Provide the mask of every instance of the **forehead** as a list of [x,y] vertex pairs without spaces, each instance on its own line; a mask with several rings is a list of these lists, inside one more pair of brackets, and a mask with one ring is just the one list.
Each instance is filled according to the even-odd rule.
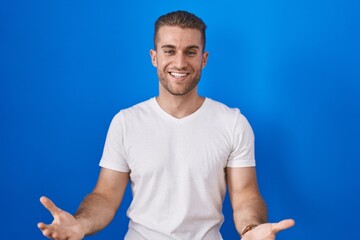
[[183,28],[175,26],[163,26],[158,29],[157,36],[156,35],[157,43],[156,41],[157,47],[160,47],[164,45],[172,45],[176,47],[185,47],[193,45],[199,46],[199,48],[202,48],[202,36],[200,30],[188,28]]

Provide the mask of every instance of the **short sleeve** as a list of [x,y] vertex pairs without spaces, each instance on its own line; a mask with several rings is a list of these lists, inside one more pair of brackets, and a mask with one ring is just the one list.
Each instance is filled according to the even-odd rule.
[[102,157],[99,164],[102,167],[113,170],[123,172],[130,172],[129,166],[128,166],[125,154],[124,147],[124,117],[122,113],[123,112],[119,112],[112,120],[107,134],[103,152]]
[[228,160],[227,167],[252,167],[256,165],[255,163],[254,134],[252,129],[247,119],[241,114],[239,110],[237,110],[237,114],[238,114],[236,123],[234,128],[233,143],[233,148]]

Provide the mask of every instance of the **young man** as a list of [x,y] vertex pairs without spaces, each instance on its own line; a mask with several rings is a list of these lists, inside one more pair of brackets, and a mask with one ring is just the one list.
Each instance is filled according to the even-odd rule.
[[183,11],[177,11],[162,16],[156,21],[154,39],[155,49],[150,51],[152,64],[156,67],[159,80],[159,96],[119,112],[113,119],[109,129],[102,158],[100,162],[101,170],[96,187],[82,202],[76,214],[72,215],[58,208],[46,196],[40,199],[43,205],[50,211],[54,218],[53,224],[38,223],[38,226],[45,236],[52,239],[67,239],[76,240],[97,232],[107,226],[113,218],[122,200],[127,183],[130,179],[133,195],[133,199],[127,213],[130,219],[126,240],[168,240],[172,239],[201,240],[222,240],[219,230],[223,222],[222,207],[227,185],[233,209],[236,229],[244,240],[273,240],[277,232],[290,227],[294,224],[293,220],[285,220],[278,223],[267,223],[267,212],[265,204],[259,192],[255,175],[254,138],[252,130],[245,117],[236,109],[231,109],[220,103],[198,95],[197,86],[208,58],[208,53],[204,51],[205,45],[205,25],[202,20],[190,13]]

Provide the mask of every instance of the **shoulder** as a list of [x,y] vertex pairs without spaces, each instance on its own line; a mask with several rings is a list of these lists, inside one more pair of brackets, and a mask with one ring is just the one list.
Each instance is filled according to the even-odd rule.
[[207,102],[208,110],[217,115],[221,115],[227,117],[233,117],[238,118],[241,114],[240,109],[238,108],[234,108],[230,107],[223,103],[212,99],[211,98],[207,98]]
[[136,104],[130,107],[122,109],[114,116],[114,119],[133,118],[137,118],[142,115],[150,114],[152,112],[153,108],[154,98],[152,98],[147,100]]
[[208,112],[208,114],[211,114],[212,118],[217,118],[223,122],[227,122],[228,123],[232,126],[243,128],[251,128],[251,127],[247,119],[242,113],[239,108],[234,107],[230,107],[227,105],[221,102],[207,98]]

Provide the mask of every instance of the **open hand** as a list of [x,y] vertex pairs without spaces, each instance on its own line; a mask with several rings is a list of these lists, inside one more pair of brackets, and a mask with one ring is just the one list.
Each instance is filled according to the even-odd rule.
[[51,239],[58,240],[80,240],[85,236],[85,231],[83,227],[79,221],[75,219],[72,215],[67,212],[62,210],[55,205],[51,200],[45,197],[41,197],[40,200],[44,207],[49,210],[52,215],[54,219],[51,224],[38,223],[38,228],[42,231],[43,235]]
[[284,220],[277,223],[267,223],[259,225],[255,228],[252,230],[248,232],[243,236],[242,240],[274,240],[277,233],[283,230],[287,229],[291,227],[295,224],[294,220],[290,219],[286,219],[288,220]]

